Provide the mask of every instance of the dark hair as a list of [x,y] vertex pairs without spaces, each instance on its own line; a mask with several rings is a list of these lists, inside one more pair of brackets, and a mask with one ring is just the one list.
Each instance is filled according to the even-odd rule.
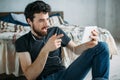
[[49,5],[42,1],[37,1],[33,2],[27,5],[25,9],[24,14],[27,20],[28,17],[32,22],[33,20],[35,12],[36,13],[41,13],[39,12],[48,13],[46,12],[50,13],[51,9],[50,5]]

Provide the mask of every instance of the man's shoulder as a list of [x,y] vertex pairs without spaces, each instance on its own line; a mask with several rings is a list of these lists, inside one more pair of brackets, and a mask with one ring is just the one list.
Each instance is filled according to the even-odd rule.
[[30,33],[29,31],[28,33],[26,33],[18,38],[16,41],[22,41],[27,39]]
[[59,28],[60,27],[55,26],[53,27],[48,28],[48,32],[52,32],[50,31],[54,32],[58,32],[62,30]]

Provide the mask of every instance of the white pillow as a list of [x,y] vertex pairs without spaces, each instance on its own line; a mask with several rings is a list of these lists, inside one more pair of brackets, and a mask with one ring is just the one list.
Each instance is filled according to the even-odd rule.
[[24,14],[19,14],[11,13],[12,18],[17,21],[27,24],[28,24],[25,18]]
[[50,17],[50,25],[60,25],[60,22],[58,16],[52,16],[54,17]]
[[64,24],[64,22],[62,18],[60,17],[62,16],[53,16],[49,18],[49,19],[50,26],[58,26]]

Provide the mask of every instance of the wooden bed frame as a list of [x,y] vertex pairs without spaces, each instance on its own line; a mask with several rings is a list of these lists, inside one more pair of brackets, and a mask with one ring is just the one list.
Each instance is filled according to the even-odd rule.
[[[13,13],[20,14],[24,12],[0,12],[0,17],[7,15],[10,13]],[[54,14],[59,13],[62,18],[64,19],[64,16],[63,11],[53,11],[49,14],[51,15]]]

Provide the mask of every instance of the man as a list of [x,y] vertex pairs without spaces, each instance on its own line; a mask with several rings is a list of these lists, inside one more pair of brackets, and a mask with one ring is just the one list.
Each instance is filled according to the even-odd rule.
[[[31,31],[23,36],[16,40],[16,49],[17,53],[19,56],[19,58],[21,65],[22,70],[27,80],[80,80],[84,79],[90,68],[92,68],[92,79],[95,80],[108,80],[109,76],[109,54],[107,45],[103,42],[98,42],[97,37],[98,33],[96,31],[92,31],[93,36],[89,36],[93,39],[91,41],[77,46],[60,28],[56,27],[48,28],[49,22],[49,13],[51,10],[51,9],[49,5],[42,1],[36,1],[27,5],[27,6],[24,13],[25,13],[26,19],[31,28]],[[67,46],[69,49],[73,51],[78,55],[81,55],[67,68],[65,68],[61,61],[62,61],[61,52],[61,48]]]

